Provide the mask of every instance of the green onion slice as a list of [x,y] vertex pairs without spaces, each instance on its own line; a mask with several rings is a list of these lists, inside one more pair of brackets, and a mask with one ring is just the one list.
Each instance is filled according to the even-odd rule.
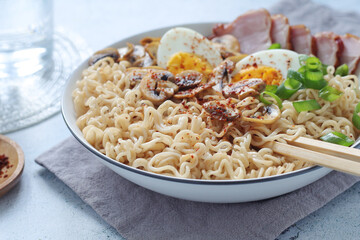
[[332,102],[338,99],[343,93],[335,88],[334,88],[330,86],[326,86],[321,89],[320,89],[319,93],[319,97],[327,101]]
[[335,74],[336,75],[345,76],[349,74],[349,69],[347,64],[343,64],[341,65],[336,69]]
[[314,71],[322,70],[322,64],[320,60],[318,58],[314,57],[308,57],[306,60],[306,66],[307,70]]
[[288,99],[296,92],[301,88],[302,84],[302,83],[296,80],[291,78],[287,78],[277,89],[276,94],[278,96],[282,99]]
[[356,106],[354,111],[352,121],[354,125],[357,129],[360,129],[360,115],[359,117],[360,109],[360,101]]
[[281,49],[281,44],[279,43],[274,43],[267,49]]
[[327,75],[328,73],[327,74],[327,69],[328,65],[324,64],[322,64],[322,69],[323,75]]
[[321,107],[317,101],[313,99],[311,100],[299,101],[293,102],[293,105],[296,111],[300,113],[300,112],[307,111],[317,110],[321,108]]
[[321,139],[321,140],[332,143],[337,144],[344,146],[351,146],[354,142],[354,141],[345,135],[339,132],[334,131],[334,132],[329,133],[319,138]]
[[306,66],[301,66],[298,70],[299,73],[301,74],[305,74],[306,68]]
[[300,66],[301,65],[305,65],[306,61],[309,57],[309,56],[304,54],[300,54],[299,57]]
[[276,85],[266,85],[265,91],[271,92],[274,93],[277,91],[278,86]]
[[327,85],[327,83],[325,79],[324,80],[322,71],[305,71],[305,78],[304,85],[308,88],[316,89],[319,90],[325,86]]
[[271,105],[273,102],[270,101],[265,98],[264,95],[268,95],[269,96],[275,100],[280,109],[282,108],[282,102],[281,100],[275,93],[267,91],[263,91],[260,95],[259,97],[260,101],[267,105]]
[[295,71],[291,69],[289,69],[287,74],[287,78],[294,79],[302,83],[304,82],[304,78],[302,74],[299,72]]

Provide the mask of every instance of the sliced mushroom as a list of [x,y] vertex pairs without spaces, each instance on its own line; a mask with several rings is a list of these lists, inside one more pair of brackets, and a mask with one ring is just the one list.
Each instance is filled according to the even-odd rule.
[[143,46],[139,45],[135,45],[134,47],[134,51],[133,51],[132,55],[135,59],[140,58],[145,56],[145,48]]
[[101,59],[106,58],[104,57],[109,57],[113,58],[116,63],[119,60],[120,56],[120,55],[117,49],[113,48],[105,48],[105,49],[95,52],[90,58],[88,62],[88,63],[90,66],[94,64]]
[[237,52],[228,51],[222,50],[220,48],[220,52],[223,59],[225,59],[233,57],[240,56],[241,54]]
[[176,92],[178,91],[178,87],[173,85],[175,84],[171,82],[166,80],[161,80],[159,81],[158,82],[156,88],[157,91],[162,92],[164,93],[167,98],[171,98],[175,93]]
[[203,80],[204,79],[204,75],[202,73],[192,70],[186,70],[176,75],[174,80],[173,82],[177,85],[179,86],[179,90],[184,90],[198,86]]
[[227,84],[230,80],[230,75],[233,71],[235,69],[235,65],[232,61],[228,60],[224,60],[221,64],[214,68],[212,74],[210,81],[216,83],[213,85],[215,85],[214,89],[219,92],[221,92],[223,87],[223,85]]
[[194,97],[201,92],[205,90],[210,88],[215,85],[215,82],[207,82],[207,83],[199,85],[197,87],[190,89],[184,90],[177,92],[174,96],[174,98],[179,99],[190,98]]
[[162,80],[169,81],[173,82],[174,80],[174,76],[171,72],[164,70],[160,70],[150,69],[149,74],[150,75],[152,79],[157,80]]
[[145,50],[144,46],[138,45],[134,45],[130,43],[127,43],[127,47],[121,48],[119,49],[120,55],[120,59],[123,60],[130,62],[133,67],[146,67],[154,65],[154,61],[153,60]]
[[138,83],[148,74],[150,69],[134,68],[128,68],[126,72],[126,77],[130,82],[130,86],[133,87]]
[[221,36],[213,38],[211,41],[215,43],[220,44],[223,48],[227,50],[236,52],[240,52],[240,44],[238,40],[235,36],[228,34],[226,34]]
[[270,104],[272,105],[262,107],[261,110],[261,112],[256,112],[255,115],[248,117],[250,116],[241,116],[241,120],[246,122],[250,122],[264,124],[271,124],[278,120],[280,118],[281,114],[281,112],[278,106],[274,104]]
[[136,60],[133,64],[134,67],[149,67],[154,65],[155,64],[153,60],[149,55],[148,53],[145,53],[145,56]]
[[159,42],[152,42],[150,43],[145,45],[145,51],[147,52],[154,62],[156,62],[157,58],[157,51],[159,46]]
[[120,58],[124,60],[128,60],[128,57],[133,53],[134,49],[134,45],[131,43],[127,43],[127,47],[119,48],[118,51],[120,55]]
[[254,79],[247,79],[237,82],[228,84],[223,88],[222,92],[225,97],[230,97],[237,98],[241,100],[249,96],[255,96],[257,95],[266,87],[266,83],[261,79],[257,78],[252,78]]
[[156,70],[151,71],[143,77],[140,83],[140,90],[145,98],[149,100],[155,104],[155,105],[159,105],[167,99],[171,98],[178,90],[178,86],[172,82],[168,80],[173,77],[172,73],[166,71]]
[[149,67],[133,67],[127,68],[126,73],[126,77],[130,82],[130,86],[133,87],[143,79],[148,73],[152,73],[154,78],[160,77],[157,75],[162,75],[160,76],[164,79],[161,80],[166,80],[173,81],[174,77],[172,73],[165,70],[157,66],[153,66]]
[[156,37],[146,37],[140,40],[140,44],[143,46],[147,46],[145,45],[156,42],[160,42],[160,39],[162,38]]
[[227,34],[217,37],[216,37],[211,40],[217,49],[220,51],[221,55],[224,59],[233,56],[240,55],[240,45],[238,40],[237,39],[237,38],[232,35],[228,34]]
[[133,51],[123,57],[131,63],[133,63],[142,58],[145,57],[145,52],[146,54],[144,47],[140,45],[133,45]]
[[235,99],[231,98],[223,100],[216,100],[207,102],[203,104],[203,109],[204,107],[205,111],[209,113],[212,118],[223,121],[233,121],[241,116],[241,114],[237,108],[235,107],[237,102]]
[[231,60],[234,64],[235,65],[237,65],[235,64],[244,58],[248,56],[247,54],[236,54],[238,55],[234,55],[226,57],[227,60]]

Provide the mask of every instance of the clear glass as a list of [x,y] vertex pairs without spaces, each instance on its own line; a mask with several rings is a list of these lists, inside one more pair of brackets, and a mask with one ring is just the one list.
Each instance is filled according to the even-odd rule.
[[23,85],[30,81],[34,75],[39,76],[49,70],[52,66],[53,36],[53,5],[52,0],[0,0],[0,86],[19,84]]
[[66,81],[76,66],[90,54],[86,43],[79,37],[66,30],[53,29],[53,0],[0,0],[0,133],[5,133],[23,128],[39,122],[58,112],[60,108],[60,101]]

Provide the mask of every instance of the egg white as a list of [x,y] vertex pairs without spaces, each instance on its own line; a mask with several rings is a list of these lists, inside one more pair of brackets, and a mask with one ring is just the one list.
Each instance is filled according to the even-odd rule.
[[297,71],[300,67],[299,54],[295,52],[290,50],[280,49],[274,49],[270,50],[265,50],[257,52],[246,57],[238,62],[233,73],[233,76],[237,74],[241,70],[247,67],[256,65],[259,66],[266,66],[274,68],[280,71],[282,75],[283,79],[285,79],[287,75],[289,69]]
[[157,54],[157,62],[159,67],[166,68],[168,62],[173,55],[179,52],[183,52],[192,53],[205,59],[213,68],[220,64],[222,60],[221,54],[208,39],[199,33],[191,29],[179,27],[171,29],[163,35],[160,41]]

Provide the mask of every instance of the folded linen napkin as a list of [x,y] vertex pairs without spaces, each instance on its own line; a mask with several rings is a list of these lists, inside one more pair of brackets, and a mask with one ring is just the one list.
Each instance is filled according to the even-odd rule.
[[71,137],[37,158],[36,162],[45,167],[52,172],[74,191],[125,238],[129,239],[239,239],[239,235],[243,239],[274,239],[284,230],[291,225],[324,205],[339,194],[354,184],[359,178],[334,171],[316,182],[294,192],[272,199],[249,203],[229,204],[215,204],[194,202],[172,198],[148,190],[134,184],[121,177],[95,159],[94,155],[85,149],[75,138]]
[[[272,199],[249,203],[229,204],[214,204],[186,201],[165,196],[140,187],[124,179],[100,163],[93,154],[88,151],[72,137],[71,137],[37,158],[36,162],[51,171],[74,191],[125,238],[129,239],[274,239],[284,230],[291,225],[321,207],[357,182],[360,178],[337,172],[332,172],[325,177],[303,188],[288,194]],[[340,13],[306,0],[300,1],[285,0],[278,3],[275,7],[271,9],[271,13],[282,13],[289,17],[291,24],[305,23],[313,31],[331,30],[341,34],[348,32],[360,35],[357,25],[360,20],[360,15]]]

